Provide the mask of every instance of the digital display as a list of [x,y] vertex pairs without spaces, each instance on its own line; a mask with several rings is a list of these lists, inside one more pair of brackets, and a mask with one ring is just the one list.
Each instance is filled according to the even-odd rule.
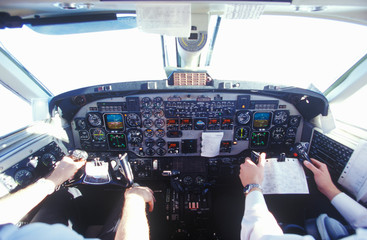
[[222,124],[231,124],[232,123],[232,119],[227,118],[223,118],[225,119],[222,119]]
[[177,125],[178,123],[178,119],[167,119],[167,125]]
[[269,127],[271,117],[271,113],[269,112],[258,112],[254,114],[253,123],[253,127],[256,128],[265,128]]
[[123,116],[120,114],[106,114],[105,117],[106,125],[108,129],[113,130],[122,130],[124,129],[123,120]]
[[269,136],[269,132],[261,132],[255,131],[257,132],[252,132],[251,137],[251,147],[255,147],[253,148],[260,147],[266,147],[268,144]]
[[124,134],[108,134],[108,140],[110,148],[121,149],[125,149],[127,148],[126,135]]
[[209,119],[209,125],[214,125],[219,123],[219,120],[214,118],[215,119],[211,118],[213,119]]
[[192,124],[192,119],[188,119],[190,118],[186,119],[181,119],[181,125]]

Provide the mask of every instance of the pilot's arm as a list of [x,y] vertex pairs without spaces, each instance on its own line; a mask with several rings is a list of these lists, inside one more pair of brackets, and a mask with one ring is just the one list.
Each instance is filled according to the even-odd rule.
[[344,193],[339,190],[332,181],[327,166],[323,163],[315,159],[311,158],[312,164],[304,160],[304,165],[313,172],[315,181],[318,188],[320,192],[324,194],[331,202],[334,206],[348,222],[352,227],[356,228],[363,227],[367,227],[367,209],[354,200]]
[[[284,234],[273,215],[268,210],[264,197],[260,188],[255,187],[251,189],[249,193],[246,195],[244,215],[241,224],[241,240],[264,240],[268,239],[275,240],[299,240],[314,239],[310,236],[303,236],[291,234]],[[263,180],[265,160],[266,156],[263,152],[259,158],[259,162],[257,165],[247,158],[244,164],[241,165],[240,174],[240,178],[241,182],[244,187],[250,184],[261,184]]]
[[74,162],[71,158],[65,157],[59,162],[58,162],[54,170],[48,177],[39,179],[38,181],[31,185],[12,194],[6,196],[0,199],[0,224],[9,223],[15,224],[21,220],[26,214],[41,202],[44,198],[53,193],[56,187],[60,185],[67,180],[73,177],[77,170],[82,167],[85,163],[85,161]]
[[115,236],[115,240],[149,240],[149,227],[146,215],[146,202],[149,206],[149,211],[152,212],[154,207],[154,201],[155,201],[152,190],[147,187],[136,186],[126,190],[125,195],[125,199],[124,206],[122,212],[122,218],[120,222]]

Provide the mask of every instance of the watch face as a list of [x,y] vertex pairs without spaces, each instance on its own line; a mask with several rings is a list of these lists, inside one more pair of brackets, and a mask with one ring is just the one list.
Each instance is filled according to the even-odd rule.
[[261,186],[258,184],[249,184],[245,186],[244,189],[244,193],[247,193],[245,194],[249,193],[252,188],[257,188],[261,189]]

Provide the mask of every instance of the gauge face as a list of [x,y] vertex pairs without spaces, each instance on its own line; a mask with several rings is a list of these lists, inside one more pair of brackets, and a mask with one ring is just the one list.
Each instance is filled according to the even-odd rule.
[[272,139],[278,141],[283,140],[286,134],[286,131],[284,127],[280,126],[273,128],[271,132],[271,135]]
[[145,145],[150,148],[154,146],[155,143],[153,139],[151,138],[149,138],[145,140]]
[[158,140],[157,138],[156,144],[157,142],[157,146],[162,147],[164,147],[166,143],[166,141],[164,139],[160,138]]
[[162,118],[164,115],[164,113],[162,109],[155,109],[153,113],[156,118]]
[[205,181],[204,177],[199,175],[199,177],[198,175],[195,179],[195,183],[199,185],[203,185]]
[[301,116],[290,116],[289,125],[294,127],[298,127],[300,123],[301,119]]
[[146,110],[142,111],[142,114],[143,118],[150,118],[152,115],[152,111],[149,109],[144,109]]
[[146,119],[143,121],[143,125],[145,128],[149,128],[153,126],[153,120],[151,119]]
[[162,129],[157,129],[156,132],[156,136],[159,137],[164,137],[165,135],[165,131]]
[[291,127],[287,129],[286,133],[287,137],[295,137],[297,132],[297,128],[295,127]]
[[147,151],[145,153],[149,156],[153,156],[155,154],[155,150],[153,148],[149,148],[145,150]]
[[143,135],[141,130],[137,129],[130,129],[128,132],[128,142],[132,144],[138,144],[142,142],[143,140]]
[[164,127],[165,123],[166,122],[162,119],[158,118],[159,119],[156,119],[154,123],[157,128],[161,128]]
[[144,131],[144,136],[148,138],[150,138],[154,136],[154,131],[151,129],[149,128]]
[[288,111],[282,110],[278,110],[280,111],[275,111],[274,114],[273,122],[275,125],[279,125],[286,124],[288,119],[289,113]]
[[102,125],[102,119],[100,115],[96,113],[88,113],[87,116],[88,121],[91,126],[97,127]]
[[166,154],[166,150],[162,148],[158,148],[156,151],[156,153],[160,156],[162,156]]
[[149,97],[145,97],[143,98],[142,98],[141,102],[141,106],[144,108],[151,106],[152,102],[152,101]]
[[56,157],[53,154],[49,153],[45,153],[41,158],[41,162],[42,162],[44,166],[49,167],[53,166],[57,161]]
[[128,113],[126,117],[126,121],[129,126],[132,127],[137,127],[141,126],[141,120],[140,116],[136,113]]
[[234,140],[239,141],[248,140],[249,134],[249,129],[246,127],[238,127],[240,128],[236,128],[234,135]]
[[163,101],[162,97],[155,97],[153,100],[153,104],[155,107],[159,107],[163,105]]
[[182,180],[185,185],[192,185],[194,181],[192,177],[190,176],[185,176]]
[[83,130],[86,129],[86,123],[85,119],[77,119],[76,121],[76,125],[77,129]]
[[91,130],[93,140],[96,141],[105,141],[106,138],[105,133],[102,129],[98,128],[94,129]]
[[14,178],[15,182],[21,186],[24,186],[28,184],[33,180],[33,176],[32,172],[26,169],[21,169],[16,172],[15,171]]
[[236,117],[238,124],[245,125],[249,123],[251,119],[251,115],[250,111],[239,111],[238,113],[237,111]]

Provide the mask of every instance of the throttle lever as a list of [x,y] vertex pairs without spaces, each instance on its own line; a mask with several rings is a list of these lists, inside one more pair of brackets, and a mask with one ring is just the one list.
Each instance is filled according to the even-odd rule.
[[292,149],[290,150],[292,151],[296,153],[297,153],[299,161],[303,162],[305,160],[309,162],[311,162],[311,160],[309,156],[306,151],[307,151],[306,147],[301,143],[296,143]]

